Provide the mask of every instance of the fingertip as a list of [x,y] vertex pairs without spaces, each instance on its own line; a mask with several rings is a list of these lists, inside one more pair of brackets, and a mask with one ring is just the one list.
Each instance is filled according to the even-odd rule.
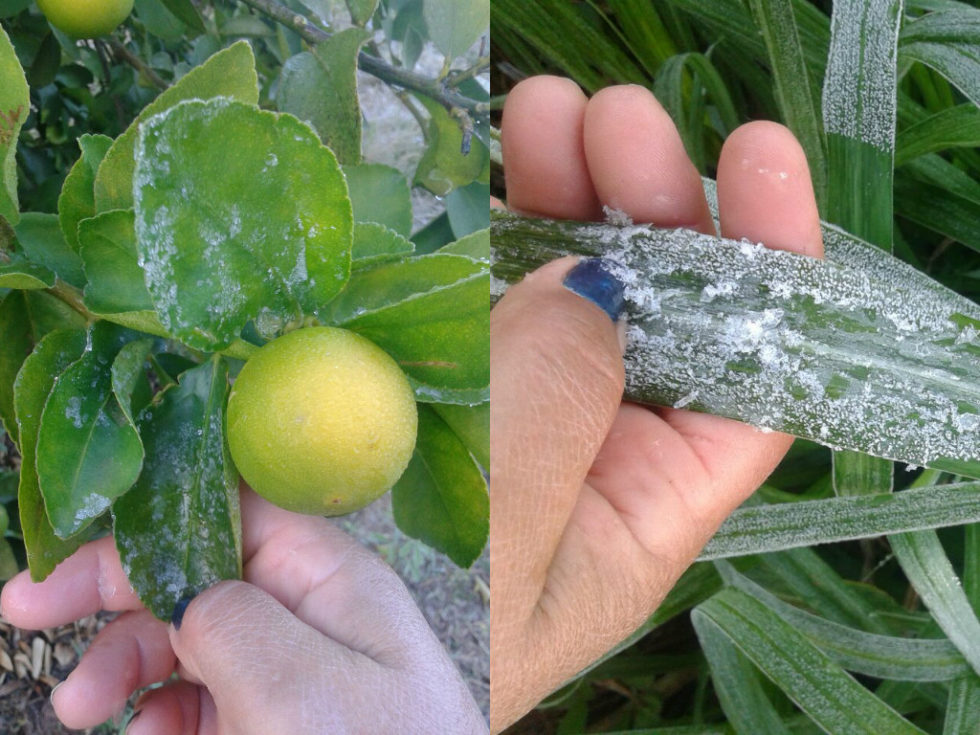
[[814,257],[822,257],[823,251],[819,217],[809,167],[804,150],[791,131],[783,125],[768,121],[754,121],[740,126],[725,140],[720,157],[717,175],[720,219],[723,236],[762,242],[771,248],[789,250]]
[[573,219],[596,219],[601,213],[586,163],[582,143],[582,125],[587,99],[577,84],[570,80],[552,76],[537,76],[521,81],[509,93],[504,108],[501,129],[501,142],[507,189],[507,203],[511,209],[550,217]]
[[650,91],[638,85],[623,85],[604,88],[594,95],[586,107],[584,125],[584,147],[589,168],[598,197],[603,204],[622,211],[638,222],[649,222],[664,227],[688,227],[713,234],[713,227],[699,174],[688,156],[672,118]]

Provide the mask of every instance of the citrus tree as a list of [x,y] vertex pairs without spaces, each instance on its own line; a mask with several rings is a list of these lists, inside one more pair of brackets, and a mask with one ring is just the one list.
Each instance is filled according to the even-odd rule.
[[[484,82],[488,3],[439,0],[326,0],[193,3],[188,0],[138,0],[129,19],[110,18],[94,29],[63,21],[69,2],[46,0],[39,10],[23,0],[0,4],[0,419],[20,455],[19,470],[0,474],[6,535],[20,540],[33,578],[40,581],[85,541],[112,531],[131,582],[148,608],[165,620],[178,599],[242,572],[237,461],[273,501],[309,512],[328,513],[335,494],[348,493],[339,509],[351,511],[391,486],[398,527],[468,566],[481,554],[489,525],[484,471],[488,453],[488,94]],[[423,143],[413,175],[362,159],[362,113],[358,96],[358,68],[386,82],[415,116]],[[444,198],[445,211],[413,234],[412,187]],[[235,378],[253,355],[277,351],[278,338],[291,341],[290,355],[245,368],[237,420],[227,419]],[[309,469],[324,481],[326,502],[299,502],[294,478],[309,479]],[[303,403],[314,418],[287,431],[276,421]],[[435,46],[436,65],[429,76],[414,70],[420,55]],[[293,463],[293,475],[274,482],[283,451]],[[19,543],[0,545],[9,574]],[[75,37],[110,31],[112,35],[76,41]]]

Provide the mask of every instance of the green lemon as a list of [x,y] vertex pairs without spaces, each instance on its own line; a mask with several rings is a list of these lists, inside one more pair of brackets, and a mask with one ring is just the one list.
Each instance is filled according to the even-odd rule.
[[128,17],[133,7],[133,0],[37,0],[38,6],[51,24],[72,37],[81,38],[91,38],[109,34]]
[[227,433],[231,454],[245,481],[263,497],[285,509],[316,515],[338,515],[360,509],[390,489],[406,468],[416,443],[417,412],[413,390],[396,362],[368,339],[347,330],[316,326],[293,331],[266,344],[249,359],[236,380],[228,402]]

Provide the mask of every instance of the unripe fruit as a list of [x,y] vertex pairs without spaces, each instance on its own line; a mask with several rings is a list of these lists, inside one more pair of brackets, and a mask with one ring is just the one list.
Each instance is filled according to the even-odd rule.
[[231,454],[245,481],[259,494],[282,508],[317,515],[338,515],[360,509],[384,493],[397,481],[410,460],[416,440],[417,412],[413,390],[395,361],[372,342],[352,332],[330,327],[312,327],[291,332],[268,343],[249,359],[236,380],[228,402],[227,433]]
[[37,0],[40,9],[51,24],[72,37],[81,38],[92,38],[109,34],[128,17],[133,8],[134,0]]

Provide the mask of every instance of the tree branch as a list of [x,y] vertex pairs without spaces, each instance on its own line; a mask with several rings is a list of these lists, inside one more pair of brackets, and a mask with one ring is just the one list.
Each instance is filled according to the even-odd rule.
[[[405,69],[392,66],[382,59],[368,54],[362,51],[358,57],[358,67],[363,71],[381,79],[387,83],[420,93],[437,101],[449,110],[453,108],[476,112],[485,104],[461,94],[443,81],[428,78]],[[294,30],[310,44],[317,44],[330,38],[330,34],[314,24],[308,19],[273,0],[242,0],[247,4]]]

